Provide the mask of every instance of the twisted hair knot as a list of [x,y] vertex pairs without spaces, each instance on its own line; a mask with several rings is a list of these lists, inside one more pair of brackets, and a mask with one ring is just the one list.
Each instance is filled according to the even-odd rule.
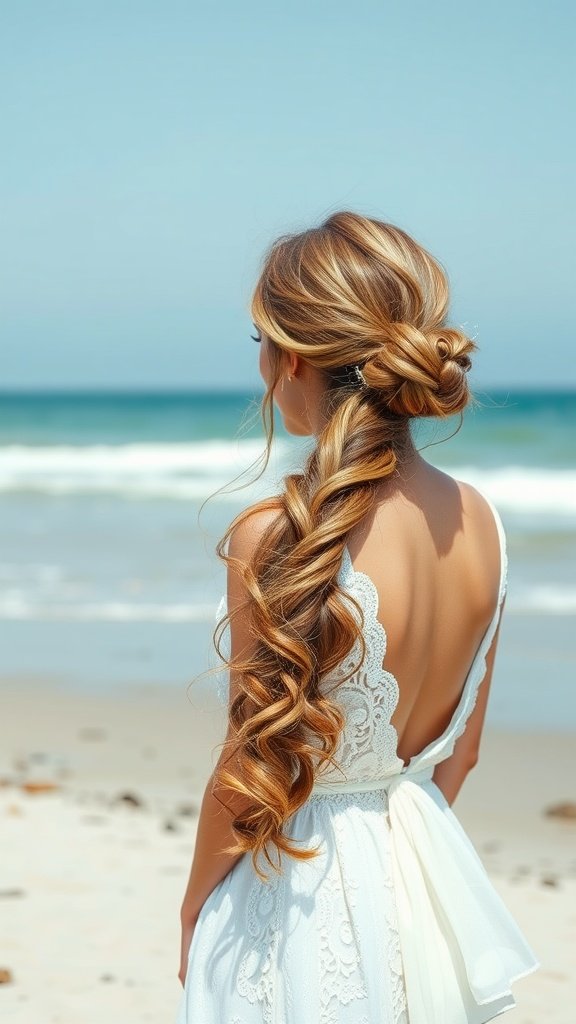
[[425,416],[446,417],[463,409],[470,398],[465,375],[471,366],[469,353],[476,347],[468,336],[455,328],[441,328],[421,329],[408,322],[390,322],[386,329],[386,337],[362,366],[362,373],[368,386],[381,392],[383,400],[391,411],[408,417]]

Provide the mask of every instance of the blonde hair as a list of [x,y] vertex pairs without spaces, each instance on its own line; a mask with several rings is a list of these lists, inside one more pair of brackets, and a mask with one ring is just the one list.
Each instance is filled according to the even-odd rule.
[[[342,683],[357,671],[365,656],[361,608],[354,600],[361,622],[356,621],[337,581],[347,536],[372,508],[375,483],[391,476],[410,443],[409,421],[416,417],[446,417],[462,411],[471,400],[466,374],[475,343],[461,330],[446,325],[449,290],[446,273],[436,259],[399,227],[350,212],[337,212],[316,228],[282,236],[270,246],[251,300],[252,320],[269,341],[272,378],[260,405],[266,433],[266,465],[273,437],[273,391],[284,370],[285,353],[294,352],[325,374],[324,426],[302,472],[286,475],[282,494],[260,501],[236,516],[215,548],[220,559],[240,571],[249,595],[250,626],[256,649],[248,661],[226,662],[218,643],[231,618],[227,613],[217,626],[213,639],[221,659],[239,675],[241,691],[228,709],[234,739],[228,756],[220,762],[215,780],[232,791],[251,796],[250,806],[233,818],[232,827],[237,843],[225,852],[251,852],[255,871],[265,879],[256,861],[260,850],[273,869],[281,873],[280,851],[303,861],[319,853],[294,846],[283,832],[283,824],[309,797],[316,775],[325,763],[336,764],[334,756],[345,721],[340,707],[321,686],[322,677],[341,664],[358,640],[362,654]],[[223,551],[235,526],[262,510],[279,513],[246,566]],[[365,384],[345,370],[359,365]],[[277,848],[279,866],[270,859],[268,843]]]

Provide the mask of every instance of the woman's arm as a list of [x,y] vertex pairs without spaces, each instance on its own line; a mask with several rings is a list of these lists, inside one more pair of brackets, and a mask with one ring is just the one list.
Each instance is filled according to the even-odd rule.
[[[179,979],[184,986],[190,946],[199,913],[206,899],[218,884],[232,869],[243,854],[232,855],[223,853],[225,847],[233,845],[236,841],[231,828],[232,816],[213,795],[214,772],[210,777],[203,796],[197,829],[193,860],[180,912],[181,928],[181,941]],[[232,797],[228,793],[226,802],[235,807]]]
[[437,765],[433,774],[433,780],[451,806],[454,802],[466,777],[478,762],[483,729],[493,673],[495,657],[498,644],[501,620],[506,597],[502,604],[498,625],[486,658],[486,673],[480,684],[476,704],[468,720],[463,734],[456,742],[452,755]]
[[[236,840],[231,827],[232,815],[214,795],[214,771],[206,787],[202,800],[196,835],[193,860],[181,909],[181,923],[191,924],[195,922],[204,903],[212,891],[234,866],[243,854],[230,855],[223,852],[226,847],[235,844]],[[222,798],[234,808],[234,814],[245,808],[235,802],[232,794],[228,793]]]
[[[201,909],[211,892],[232,869],[243,854],[230,855],[223,852],[225,848],[235,844],[236,840],[231,827],[232,818],[250,803],[244,796],[215,783],[216,774],[221,761],[229,756],[233,745],[233,733],[229,722],[223,750],[205,788],[198,824],[192,865],[180,913],[182,928],[181,967],[179,976],[183,984],[189,948],[195,924]],[[243,607],[247,602],[247,592],[240,574],[233,566],[229,566],[227,574],[227,605],[230,615],[230,657],[232,661],[245,660],[255,648],[257,642],[251,632],[249,612]],[[278,512],[259,511],[237,526],[231,534],[228,546],[228,555],[247,565],[251,560],[252,553]],[[238,675],[232,668],[230,672],[229,705],[240,691]],[[222,800],[232,808],[232,812],[223,807]]]

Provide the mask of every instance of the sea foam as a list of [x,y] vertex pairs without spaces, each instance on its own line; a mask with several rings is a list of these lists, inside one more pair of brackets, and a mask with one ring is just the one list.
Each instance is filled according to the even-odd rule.
[[[179,501],[205,499],[221,488],[231,488],[214,498],[243,505],[249,501],[250,486],[235,490],[241,484],[248,484],[261,471],[264,446],[262,440],[244,440],[75,446],[40,446],[8,445],[0,450],[0,493],[32,493],[49,496],[104,493],[130,499],[164,498]],[[576,519],[576,469],[512,464],[490,468],[467,465],[446,467],[446,472],[483,490],[503,512]],[[292,442],[280,438],[275,443],[269,465],[257,484],[260,491],[265,480],[276,489],[284,474],[297,468],[298,455]]]

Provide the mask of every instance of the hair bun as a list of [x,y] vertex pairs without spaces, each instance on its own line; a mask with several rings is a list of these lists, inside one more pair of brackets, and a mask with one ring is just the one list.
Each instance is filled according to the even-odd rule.
[[476,348],[475,343],[463,332],[453,328],[436,328],[421,330],[410,323],[392,322],[387,327],[387,338],[361,368],[368,387],[382,391],[383,400],[392,412],[409,417],[445,417],[463,410],[468,403],[470,395],[466,374],[471,367],[470,353]]

